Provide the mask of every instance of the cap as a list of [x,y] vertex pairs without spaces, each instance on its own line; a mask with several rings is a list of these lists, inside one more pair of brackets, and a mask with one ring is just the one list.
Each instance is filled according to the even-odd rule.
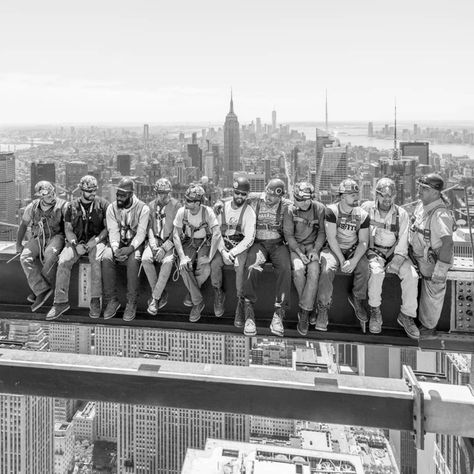
[[299,182],[294,185],[293,194],[296,200],[307,200],[313,198],[314,194],[314,188],[312,184],[308,182]]
[[436,173],[429,173],[429,174],[422,176],[417,180],[417,184],[422,186],[427,187],[434,189],[438,191],[442,191],[444,188],[444,181],[442,177],[438,174]]
[[156,181],[155,186],[155,192],[159,194],[166,194],[172,191],[172,189],[171,182],[166,178],[161,178]]
[[250,183],[248,179],[244,176],[240,176],[236,178],[235,179],[233,183],[233,189],[236,190],[244,192],[250,192]]
[[55,190],[55,189],[52,183],[48,181],[44,180],[43,181],[39,181],[35,186],[35,196],[40,197],[42,197],[50,194],[54,194]]
[[122,178],[118,184],[116,191],[129,192],[133,192],[134,190],[134,183],[132,179],[130,178]]
[[278,178],[274,178],[269,181],[265,189],[265,191],[269,194],[275,195],[277,196],[281,196],[284,194],[285,190],[285,184],[282,180]]
[[205,192],[202,186],[194,184],[193,184],[188,187],[188,188],[185,193],[185,198],[191,200],[198,201],[202,201],[203,198],[205,194]]
[[359,187],[356,181],[350,178],[347,178],[340,183],[338,190],[339,194],[347,194],[359,192]]
[[394,196],[396,193],[396,187],[395,183],[392,179],[383,177],[385,178],[382,178],[377,181],[375,190],[377,194]]
[[80,180],[79,184],[79,188],[83,191],[96,191],[98,187],[98,183],[96,178],[94,176],[90,175],[84,175]]

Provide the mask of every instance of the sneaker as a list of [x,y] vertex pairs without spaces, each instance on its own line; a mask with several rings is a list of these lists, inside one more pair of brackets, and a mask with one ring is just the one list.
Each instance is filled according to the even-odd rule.
[[245,321],[245,302],[243,298],[239,297],[237,301],[237,305],[235,313],[234,324],[235,327],[240,328],[244,327]]
[[89,315],[91,318],[96,319],[100,317],[101,313],[101,304],[100,299],[99,297],[95,297],[90,299],[90,308]]
[[437,337],[437,332],[435,328],[429,329],[423,326],[420,329],[420,338],[425,339],[436,339]]
[[44,291],[35,297],[35,301],[34,302],[31,306],[31,311],[34,312],[44,305],[45,303],[52,294],[53,293],[53,289],[49,289]]
[[53,320],[58,318],[64,313],[70,309],[70,304],[68,303],[55,303],[51,308],[47,314],[46,316],[46,320]]
[[29,293],[31,294],[28,294],[27,298],[26,298],[29,303],[34,303],[36,298],[36,297],[34,293]]
[[368,317],[367,312],[364,305],[364,300],[359,299],[354,296],[351,292],[348,297],[348,301],[351,306],[353,307],[355,314],[357,318],[361,323],[365,323],[368,321]]
[[105,320],[113,318],[116,314],[119,309],[120,309],[121,305],[117,298],[113,297],[108,303],[104,312],[104,318]]
[[400,312],[397,319],[398,324],[400,324],[404,329],[406,333],[410,338],[415,339],[419,339],[420,335],[420,332],[416,325],[414,321],[414,318],[406,316],[406,315],[401,312]]
[[131,321],[135,319],[136,315],[137,304],[136,301],[128,301],[123,315],[123,320],[126,321]]
[[151,298],[149,301],[148,307],[147,308],[147,312],[152,315],[157,315],[158,311],[159,300],[155,299],[156,298]]
[[275,309],[270,327],[271,332],[276,335],[282,337],[283,337],[284,333],[283,318],[284,320],[285,313],[284,309],[280,307],[276,308]]
[[318,303],[318,314],[316,319],[315,328],[316,330],[321,331],[327,331],[328,321],[328,313],[330,305],[331,304],[325,305],[320,304],[322,303]]
[[189,316],[189,321],[192,322],[198,322],[201,317],[201,313],[205,307],[205,304],[203,300],[202,302],[196,305],[193,305]]
[[317,307],[310,312],[309,320],[309,324],[311,325],[315,325],[317,320]]
[[192,304],[191,296],[189,292],[188,291],[183,302],[183,304],[187,307],[193,307],[193,302]]
[[158,310],[159,310],[166,306],[168,301],[168,294],[166,290],[165,289],[162,293],[161,297],[158,302]]
[[222,288],[214,288],[214,313],[216,317],[220,317],[223,316],[225,310],[224,306],[225,300],[225,294]]
[[370,317],[369,326],[369,332],[373,334],[378,334],[382,332],[382,323],[383,323],[381,310],[380,309],[380,305],[379,307],[375,307],[369,306]]
[[309,327],[309,314],[310,312],[306,310],[301,309],[298,313],[298,320],[297,329],[300,335],[305,336],[307,335]]
[[254,336],[258,333],[257,332],[255,321],[255,316],[254,312],[253,305],[250,301],[246,301],[244,302],[245,308],[245,316],[244,335],[249,336]]

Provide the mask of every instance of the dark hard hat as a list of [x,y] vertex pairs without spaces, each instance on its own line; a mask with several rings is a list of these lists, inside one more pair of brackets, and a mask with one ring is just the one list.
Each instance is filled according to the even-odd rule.
[[233,189],[236,190],[244,192],[250,192],[250,183],[248,179],[244,176],[240,176],[236,178],[235,177],[233,184]]
[[285,186],[284,182],[280,179],[278,178],[274,178],[269,181],[265,189],[266,192],[277,196],[282,196],[285,192]]
[[438,191],[442,191],[444,187],[444,181],[442,177],[438,174],[436,173],[429,173],[429,174],[422,176],[417,180],[417,184],[434,189]]
[[339,194],[350,194],[359,192],[359,187],[356,181],[350,178],[347,178],[341,182],[338,189]]
[[128,192],[133,192],[134,190],[134,183],[132,179],[130,178],[122,178],[118,184],[117,189],[117,191]]

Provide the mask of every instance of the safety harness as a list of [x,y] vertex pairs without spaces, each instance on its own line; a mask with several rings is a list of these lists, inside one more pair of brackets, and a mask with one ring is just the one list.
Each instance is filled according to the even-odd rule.
[[260,223],[258,219],[262,200],[260,197],[257,202],[255,211],[256,215],[256,222],[257,220],[256,229],[259,230],[266,230],[279,232],[281,235],[282,231],[283,218],[282,213],[282,208],[283,204],[281,199],[276,212],[275,221],[273,224]]
[[[319,229],[319,220],[317,214],[317,207],[311,202],[311,208],[313,212],[313,218],[314,219],[310,220],[300,215],[301,210],[294,205],[292,209],[293,221],[295,223],[302,223],[309,227],[312,227],[317,232]],[[308,212],[307,211],[302,212]]]
[[120,242],[121,246],[126,247],[130,245],[136,234],[138,225],[145,203],[139,200],[134,211],[135,212],[121,213],[117,216],[118,209],[114,203],[113,206],[113,210],[115,218],[120,224]]
[[[243,217],[247,208],[248,204],[246,201],[241,207],[239,218],[237,224],[229,224],[226,219],[225,212],[225,205],[223,206],[222,211],[222,218],[221,231],[224,242],[225,247],[230,250],[236,246],[244,239],[244,235],[242,231],[242,227]],[[228,231],[234,231],[234,233],[228,236]]]
[[[392,215],[392,219],[390,223],[375,221],[375,212],[376,202],[369,208],[369,213],[371,230],[369,240],[369,251],[375,253],[386,261],[389,261],[392,257],[398,240],[400,228],[400,222],[399,207],[395,205],[395,211]],[[375,244],[375,235],[377,228],[386,230],[395,234],[395,243],[391,246],[384,246]]]
[[186,244],[190,242],[192,246],[196,247],[195,240],[200,240],[202,239],[195,239],[194,235],[198,231],[205,228],[206,236],[202,240],[199,245],[198,250],[209,240],[212,235],[207,222],[205,211],[206,213],[205,206],[201,206],[201,223],[197,226],[190,224],[189,219],[189,210],[184,208],[184,212],[182,226],[182,242]]

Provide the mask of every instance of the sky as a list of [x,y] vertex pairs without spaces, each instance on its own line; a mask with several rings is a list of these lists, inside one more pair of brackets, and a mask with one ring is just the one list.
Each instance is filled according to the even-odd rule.
[[327,88],[330,121],[386,121],[392,118],[395,99],[400,120],[421,122],[425,120],[474,120],[474,2],[470,0],[398,0],[390,3],[377,0],[169,0],[82,0],[74,2],[59,0],[1,0],[0,5],[0,124],[105,123],[222,123],[229,109],[230,90],[233,90],[235,112],[243,124],[260,117],[270,123],[272,109],[277,110],[279,123],[324,120],[325,92]]

